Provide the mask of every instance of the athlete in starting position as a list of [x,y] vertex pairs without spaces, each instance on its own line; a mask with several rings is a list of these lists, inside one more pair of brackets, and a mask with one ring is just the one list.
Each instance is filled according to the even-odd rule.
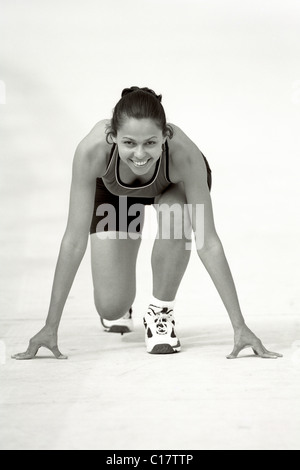
[[234,331],[234,348],[228,358],[235,358],[243,348],[251,347],[256,355],[265,358],[278,358],[280,354],[268,351],[246,324],[242,315],[233,279],[224,252],[223,247],[215,229],[210,193],[211,183],[211,171],[208,163],[201,151],[179,127],[167,123],[160,95],[147,88],[131,87],[123,90],[121,98],[114,109],[112,119],[101,120],[78,145],[74,157],[68,221],[61,245],[55,273],[49,310],[45,325],[39,333],[31,339],[27,351],[12,356],[18,360],[34,358],[41,346],[48,348],[59,360],[66,357],[58,350],[57,339],[58,329],[64,306],[78,268],[86,250],[89,233],[91,242],[91,255],[95,305],[104,326],[108,331],[118,331],[123,333],[132,329],[131,308],[135,298],[136,282],[136,261],[140,245],[145,205],[154,205],[158,216],[158,234],[155,240],[152,255],[153,285],[153,296],[144,318],[146,345],[148,353],[159,354],[180,352],[180,342],[176,335],[173,311],[175,297],[190,257],[190,243],[193,231],[196,237],[196,247],[198,255],[211,277],[229,315]]

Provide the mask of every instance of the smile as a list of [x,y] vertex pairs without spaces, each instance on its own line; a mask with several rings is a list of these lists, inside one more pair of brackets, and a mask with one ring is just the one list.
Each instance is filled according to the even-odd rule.
[[148,160],[140,161],[142,162],[131,160],[133,163],[135,167],[142,167],[146,165],[150,160],[151,159],[146,159]]

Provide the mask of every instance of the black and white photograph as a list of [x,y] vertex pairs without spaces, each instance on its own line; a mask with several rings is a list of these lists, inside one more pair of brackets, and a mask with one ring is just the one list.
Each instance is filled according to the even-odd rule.
[[300,182],[300,2],[294,0],[0,0],[0,450],[101,450],[100,464],[140,467],[162,465],[200,465],[199,450],[300,450]]

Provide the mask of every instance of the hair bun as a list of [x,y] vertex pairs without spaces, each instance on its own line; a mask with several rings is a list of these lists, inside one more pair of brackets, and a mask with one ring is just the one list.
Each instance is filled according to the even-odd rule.
[[131,86],[133,87],[123,89],[121,96],[122,98],[128,94],[132,93],[132,92],[140,90],[140,88],[135,86]]
[[122,98],[127,95],[134,92],[139,91],[145,92],[152,95],[153,96],[160,102],[162,101],[162,95],[157,95],[153,90],[146,87],[141,88],[136,86],[131,86],[133,87],[123,89],[121,96]]

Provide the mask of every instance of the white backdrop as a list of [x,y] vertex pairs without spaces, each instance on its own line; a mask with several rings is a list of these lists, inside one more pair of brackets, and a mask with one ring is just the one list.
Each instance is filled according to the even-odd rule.
[[[67,214],[71,164],[76,145],[99,119],[109,118],[122,89],[132,85],[147,86],[162,94],[168,120],[180,126],[195,142],[207,157],[213,169],[213,200],[217,228],[234,274],[242,304],[249,314],[289,315],[299,313],[299,204],[300,24],[300,4],[298,0],[108,0],[0,0],[0,56],[1,200],[2,316],[33,315],[26,303],[38,279],[41,288],[34,295],[39,306],[48,294]],[[179,293],[179,301],[183,302],[186,295],[193,301],[201,300],[208,313],[221,307],[210,281],[194,255]],[[150,263],[140,287],[147,281],[147,296],[150,291]],[[86,280],[81,271],[76,286],[85,290]],[[148,255],[146,247],[140,257]]]

